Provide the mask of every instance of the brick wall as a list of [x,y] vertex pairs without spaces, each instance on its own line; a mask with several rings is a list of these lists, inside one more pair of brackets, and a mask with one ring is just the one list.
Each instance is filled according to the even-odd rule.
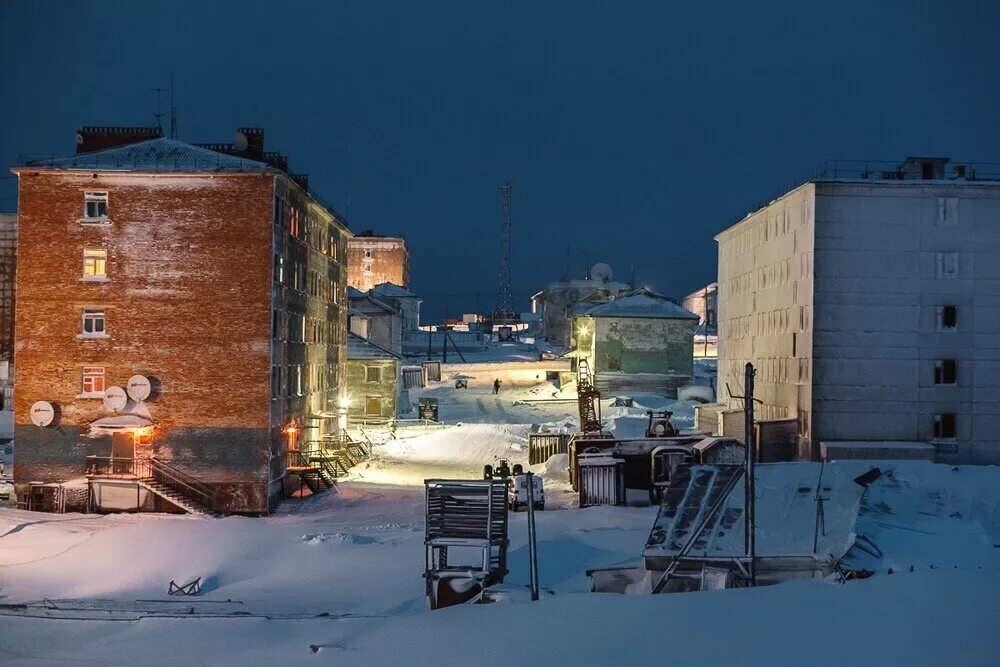
[[388,282],[408,288],[410,280],[409,271],[409,255],[405,240],[399,238],[355,237],[349,240],[347,257],[348,269],[348,285],[364,292],[379,284]]
[[[79,398],[83,366],[105,367],[106,386],[123,385],[133,373],[154,379],[155,394],[147,403],[155,427],[152,448],[156,455],[197,470],[208,481],[264,481],[267,469],[273,174],[198,175],[80,174],[21,170],[19,198],[20,225],[17,284],[15,436],[17,444],[16,481],[58,481],[82,475],[85,454],[110,452],[110,438],[85,438],[90,421],[109,415],[98,398]],[[107,190],[109,225],[81,224],[84,190]],[[83,248],[106,249],[108,282],[82,282]],[[80,339],[82,308],[105,308],[108,339]],[[58,428],[40,429],[30,424],[28,409],[37,399],[53,402],[61,413]]]

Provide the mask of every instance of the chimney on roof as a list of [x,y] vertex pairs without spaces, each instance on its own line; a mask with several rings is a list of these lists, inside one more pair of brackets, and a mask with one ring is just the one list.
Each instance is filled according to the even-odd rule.
[[309,179],[308,175],[304,174],[290,174],[292,180],[300,186],[304,191],[309,192]]
[[132,127],[110,126],[83,126],[78,131],[76,138],[76,153],[78,154],[122,146],[163,137],[163,130],[159,127]]
[[264,129],[260,127],[243,127],[237,129],[237,134],[246,138],[246,148],[242,150],[242,155],[247,158],[253,160],[262,161],[264,157]]

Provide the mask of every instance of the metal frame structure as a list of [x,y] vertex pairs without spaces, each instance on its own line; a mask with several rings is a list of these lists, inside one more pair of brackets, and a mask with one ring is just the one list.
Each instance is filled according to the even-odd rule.
[[[507,481],[502,479],[472,480],[453,480],[431,479],[425,481],[425,573],[426,591],[431,609],[463,603],[480,601],[487,587],[502,582],[507,572],[508,529],[507,496]],[[464,550],[477,549],[481,550],[481,560],[477,563],[458,563],[449,561],[449,551],[452,547]]]
[[501,229],[501,268],[497,302],[492,317],[493,326],[510,324],[518,321],[519,317],[514,309],[511,288],[511,197],[512,185],[510,181],[506,181],[499,187],[501,199],[500,223]]

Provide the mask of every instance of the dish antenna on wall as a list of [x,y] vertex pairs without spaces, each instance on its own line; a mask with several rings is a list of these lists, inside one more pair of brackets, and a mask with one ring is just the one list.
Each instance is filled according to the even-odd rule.
[[233,143],[236,150],[240,152],[246,151],[248,147],[248,139],[243,132],[237,131],[234,137]]
[[55,410],[53,405],[46,401],[37,401],[30,407],[30,418],[33,424],[39,427],[46,427],[53,423],[55,415]]
[[149,379],[142,375],[134,375],[128,381],[126,385],[126,392],[130,398],[137,402],[141,402],[147,399],[151,393],[151,383]]
[[592,280],[599,282],[606,283],[611,281],[614,275],[611,266],[606,263],[600,262],[592,266],[590,273]]
[[104,391],[103,402],[105,409],[114,412],[118,412],[125,408],[128,401],[128,397],[125,390],[118,386],[111,386]]
[[83,144],[85,139],[84,138],[83,134],[82,134],[78,132],[76,135],[76,143],[77,145],[81,145]]

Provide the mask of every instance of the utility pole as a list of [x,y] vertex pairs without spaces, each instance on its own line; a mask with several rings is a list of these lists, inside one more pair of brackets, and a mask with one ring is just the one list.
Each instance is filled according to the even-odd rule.
[[533,486],[534,475],[530,471],[526,474],[527,482],[527,502],[528,510],[527,521],[528,525],[529,557],[529,572],[530,580],[531,600],[536,602],[539,598],[539,591],[537,565],[536,530],[535,527],[535,504]]
[[500,224],[501,228],[501,265],[500,280],[497,300],[492,319],[494,325],[514,323],[517,319],[517,315],[514,310],[511,289],[511,195],[512,185],[510,181],[506,181],[499,187],[501,200]]
[[751,362],[746,362],[745,369],[744,406],[745,418],[745,439],[746,445],[744,487],[745,485],[745,504],[744,508],[745,528],[745,550],[748,566],[751,586],[756,586],[755,555],[755,467],[756,449],[754,423],[754,382],[755,370]]

